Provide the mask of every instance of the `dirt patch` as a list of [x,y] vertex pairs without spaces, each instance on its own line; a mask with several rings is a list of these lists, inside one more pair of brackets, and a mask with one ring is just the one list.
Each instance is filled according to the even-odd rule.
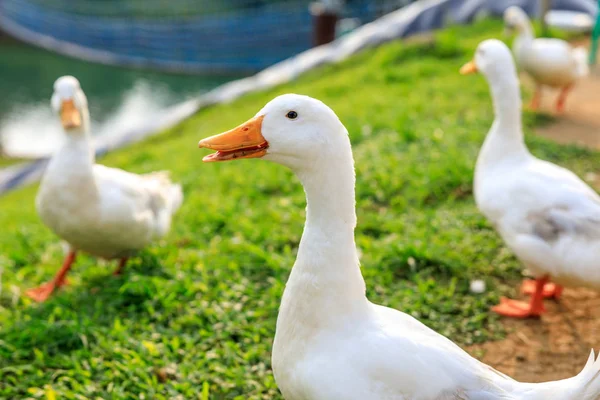
[[[600,350],[600,293],[592,290],[577,288],[566,288],[560,303],[549,299],[545,302],[547,313],[537,320],[518,320],[504,319],[504,325],[509,333],[505,340],[468,347],[467,351],[479,359],[518,380],[526,382],[539,382],[562,379],[573,376],[581,371],[592,348]],[[588,77],[579,82],[568,97],[565,112],[561,115],[555,115],[554,107],[558,91],[546,89],[543,95],[539,112],[551,115],[556,118],[554,122],[536,131],[536,133],[561,143],[572,143],[600,150],[600,67],[595,67]],[[526,86],[533,88],[533,82],[525,77],[521,80]],[[594,181],[588,177],[587,181]]]
[[473,355],[484,362],[520,381],[529,382],[540,382],[567,378],[580,372],[583,367],[592,348],[600,349],[600,293],[591,290],[566,288],[561,301],[546,300],[545,305],[548,312],[539,320],[504,320],[505,327],[510,333],[504,340],[472,346],[466,349]]
[[[565,112],[561,115],[555,115],[555,103],[559,91],[546,87],[543,92],[541,106],[539,112],[550,115],[556,118],[555,122],[537,130],[537,133],[560,143],[570,143],[600,149],[600,66],[595,66],[587,77],[577,83],[567,98]],[[528,77],[522,76],[522,83],[533,90],[534,84]]]

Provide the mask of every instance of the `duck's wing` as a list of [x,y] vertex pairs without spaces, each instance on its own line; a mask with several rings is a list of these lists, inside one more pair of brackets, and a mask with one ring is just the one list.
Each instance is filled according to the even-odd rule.
[[577,54],[568,42],[558,39],[539,38],[534,40],[531,46],[523,56],[524,67],[532,73],[547,77],[551,77],[555,75],[564,76],[566,80],[569,77],[575,78],[578,74],[578,61]]
[[563,40],[554,38],[537,38],[533,40],[532,47],[534,51],[542,53],[551,53],[555,55],[563,55],[568,56],[572,50],[572,46],[567,42]]
[[595,287],[600,286],[600,213],[600,200],[597,195],[590,195],[575,188],[567,186],[562,188],[557,188],[559,192],[553,200],[537,209],[533,208],[529,209],[523,222],[512,226],[516,233],[511,240],[511,246],[517,255],[531,270],[536,275],[549,274],[556,280],[565,284],[580,285]]
[[531,198],[532,200],[523,211],[522,232],[529,232],[547,242],[553,242],[566,235],[575,238],[594,241],[600,240],[600,196],[577,176],[570,171],[547,162],[536,160],[523,175],[514,191]]
[[[549,235],[547,224],[551,224],[561,231],[567,230],[591,233],[600,208],[600,196],[576,175],[569,170],[545,161],[532,158],[527,164],[498,170],[479,180],[480,189],[477,193],[478,206],[490,220],[501,227],[509,228],[513,231],[522,233],[531,232],[538,232],[543,236]],[[567,216],[572,220],[570,224],[563,218]]]
[[101,202],[102,218],[107,225],[124,228],[129,235],[133,235],[134,242],[147,242],[166,233],[170,225],[171,216],[181,204],[183,198],[180,185],[171,183],[166,172],[160,172],[143,175],[134,174],[120,169],[107,167],[100,165],[94,165],[94,175],[100,194]]
[[495,178],[485,182],[485,189],[479,195],[478,206],[498,230],[507,244],[516,255],[536,276],[549,275],[568,284],[578,285],[585,284],[596,287],[600,284],[600,272],[598,261],[600,250],[600,196],[571,171],[541,160],[534,160],[526,166],[496,174]]
[[558,381],[554,381],[531,384],[519,382],[472,357],[453,342],[432,330],[412,317],[393,309],[377,306],[375,312],[381,317],[376,323],[378,335],[369,335],[369,340],[375,343],[367,345],[368,355],[362,354],[367,369],[366,373],[376,371],[376,379],[385,380],[388,385],[396,383],[395,390],[409,398],[467,400],[543,400],[551,398],[557,400],[586,399],[597,399],[600,391],[600,361],[591,354],[583,370],[576,376]]
[[[395,380],[401,385],[407,382],[415,383],[412,389],[415,398],[482,400],[514,400],[519,398],[511,396],[511,389],[518,383],[507,376],[484,364],[472,357],[453,342],[429,328],[411,316],[390,308],[375,306],[381,322],[378,326],[385,334],[373,335],[373,339],[381,342],[372,346],[382,348],[379,357],[372,355],[381,370],[381,377],[386,377],[391,381]],[[398,386],[399,393],[404,389]]]
[[532,234],[547,242],[554,242],[567,235],[573,238],[578,238],[588,241],[600,241],[600,203],[595,203],[592,201],[585,205],[580,204],[570,204],[567,202],[543,209],[530,211],[527,216],[528,222],[531,226]]

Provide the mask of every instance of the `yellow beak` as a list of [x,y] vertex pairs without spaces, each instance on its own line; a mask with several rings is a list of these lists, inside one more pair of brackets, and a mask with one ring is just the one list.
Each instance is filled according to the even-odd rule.
[[80,127],[82,122],[80,113],[75,106],[73,100],[71,99],[62,102],[60,113],[61,122],[65,130],[75,129]]
[[268,143],[262,134],[262,122],[265,116],[258,116],[231,130],[202,140],[198,143],[200,148],[206,148],[216,150],[217,152],[204,157],[202,161],[207,162],[229,161],[237,159],[262,157],[267,153]]
[[474,60],[471,61],[463,65],[460,69],[460,74],[465,75],[472,74],[478,72],[478,69],[476,65]]

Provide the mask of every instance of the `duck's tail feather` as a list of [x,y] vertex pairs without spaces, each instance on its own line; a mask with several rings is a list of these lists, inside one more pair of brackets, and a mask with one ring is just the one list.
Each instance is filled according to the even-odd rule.
[[582,381],[581,400],[596,400],[600,399],[600,355],[596,358],[593,350],[592,350],[586,364],[581,372],[576,376]]
[[154,237],[163,237],[170,229],[172,215],[181,207],[183,200],[183,192],[180,184],[172,183],[168,171],[160,171],[144,175],[144,177],[147,181],[153,195],[151,197],[151,207],[156,217],[155,222]]
[[173,214],[179,209],[183,202],[184,197],[182,187],[180,184],[172,184],[169,191],[170,193],[170,206],[171,214]]
[[174,214],[180,207],[183,201],[183,193],[181,185],[176,183],[172,183],[168,171],[158,171],[143,175],[153,189],[160,194],[160,197],[164,199],[170,214]]
[[575,376],[564,380],[532,384],[533,383],[519,383],[514,391],[522,400],[543,400],[547,399],[560,400],[600,400],[600,357],[596,358],[593,349],[587,361],[581,372]]
[[576,72],[578,77],[583,77],[588,75],[589,73],[588,56],[588,52],[586,48],[582,47],[578,47],[572,50],[573,57],[576,63]]

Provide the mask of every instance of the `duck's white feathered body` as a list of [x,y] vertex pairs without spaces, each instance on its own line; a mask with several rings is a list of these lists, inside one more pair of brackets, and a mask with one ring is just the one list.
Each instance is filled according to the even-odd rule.
[[[451,341],[430,329],[415,319],[396,310],[369,304],[368,313],[345,318],[328,327],[322,327],[317,331],[294,335],[282,334],[279,323],[273,354],[273,366],[276,380],[286,400],[473,400],[593,400],[600,389],[597,377],[600,364],[592,354],[583,371],[575,377],[560,381],[536,384],[518,382],[473,358]],[[306,326],[310,321],[296,320],[297,326]]]
[[59,236],[77,250],[81,250],[105,258],[125,257],[133,251],[141,249],[168,232],[172,215],[182,202],[182,194],[180,186],[171,183],[166,173],[162,172],[145,175],[137,175],[121,170],[100,165],[94,163],[93,152],[86,134],[79,137],[69,137],[65,145],[52,157],[44,176],[36,200],[37,211],[43,222]]
[[475,193],[478,205],[483,214],[493,223],[507,244],[534,275],[538,277],[548,275],[559,284],[573,286],[584,286],[600,289],[600,196],[570,171],[530,156],[516,162],[505,162],[494,166],[478,165]]
[[136,250],[140,250],[169,231],[172,215],[181,204],[183,197],[180,186],[171,183],[166,172],[159,172],[146,175],[137,175],[119,169],[106,167],[94,163],[94,154],[88,132],[68,135],[66,143],[52,158],[44,175],[36,200],[37,211],[43,222],[75,250],[81,250],[97,256],[109,258],[124,257]]
[[588,74],[587,59],[587,51],[583,48],[574,48],[568,43],[559,39],[552,39],[527,37],[524,32],[515,40],[514,51],[515,57],[519,66],[533,78],[537,83],[556,88],[562,88],[571,85],[580,78]]
[[[600,392],[600,363],[591,355],[587,365],[578,376],[562,381],[536,384],[519,383],[476,360],[449,340],[408,315],[396,310],[372,304],[365,296],[365,283],[361,274],[354,236],[356,221],[353,158],[347,131],[332,110],[317,100],[295,95],[284,95],[273,100],[253,119],[238,128],[200,142],[201,146],[219,150],[204,160],[231,159],[227,152],[239,150],[246,143],[253,146],[262,142],[267,150],[262,157],[290,167],[303,183],[307,200],[306,222],[295,263],[285,288],[278,317],[272,355],[272,367],[277,384],[286,400],[596,400]],[[246,151],[239,151],[240,158],[246,156]]]

